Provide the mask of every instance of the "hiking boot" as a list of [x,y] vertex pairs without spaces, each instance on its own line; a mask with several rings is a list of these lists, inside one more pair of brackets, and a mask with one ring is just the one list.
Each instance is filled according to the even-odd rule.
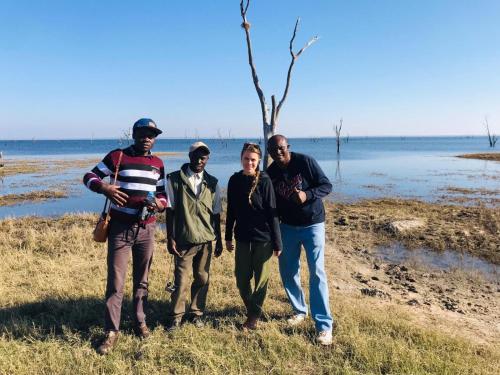
[[257,329],[257,325],[259,318],[255,317],[249,316],[244,323],[243,322],[242,328],[244,331],[249,330],[255,330]]
[[181,325],[181,318],[173,318],[175,319],[170,319],[167,323],[167,324],[166,328],[168,332],[171,332],[177,330]]
[[143,340],[148,338],[150,335],[151,334],[145,322],[135,326],[134,329],[136,336]]
[[291,317],[287,319],[287,323],[291,326],[297,326],[304,322],[307,316],[307,315],[298,313],[300,314],[296,314]]
[[105,355],[109,353],[113,348],[115,346],[118,339],[119,333],[118,331],[108,331],[104,339],[100,345],[97,349],[97,352],[102,355]]
[[332,344],[332,331],[330,330],[328,331],[323,331],[319,332],[316,338],[317,342],[322,345],[324,346],[328,346]]
[[205,324],[203,320],[202,316],[195,316],[191,319],[191,323],[197,328],[203,328]]

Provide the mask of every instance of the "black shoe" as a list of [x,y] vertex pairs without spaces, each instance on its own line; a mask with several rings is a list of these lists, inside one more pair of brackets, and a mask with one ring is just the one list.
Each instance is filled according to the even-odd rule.
[[181,324],[181,318],[175,318],[168,321],[167,324],[166,328],[168,332],[170,332],[174,331],[179,328],[180,328]]
[[205,325],[205,323],[202,316],[195,316],[191,319],[191,323],[197,328],[203,328]]

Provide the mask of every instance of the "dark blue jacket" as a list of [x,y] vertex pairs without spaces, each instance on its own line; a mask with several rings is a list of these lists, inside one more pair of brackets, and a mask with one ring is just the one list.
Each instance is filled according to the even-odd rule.
[[[332,191],[332,186],[329,180],[324,173],[315,159],[303,154],[291,152],[291,160],[285,169],[281,169],[274,161],[267,169],[267,173],[271,177],[276,194],[278,214],[282,223],[297,226],[306,226],[323,222],[325,221],[325,212],[322,198],[328,195]],[[307,199],[303,204],[299,205],[293,202],[291,199],[296,187],[306,193]]]

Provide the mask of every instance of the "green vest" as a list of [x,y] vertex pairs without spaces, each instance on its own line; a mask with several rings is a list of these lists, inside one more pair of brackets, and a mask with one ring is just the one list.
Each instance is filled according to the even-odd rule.
[[174,238],[178,246],[183,246],[203,243],[215,240],[216,236],[213,226],[213,205],[215,198],[216,187],[218,180],[205,171],[203,174],[203,180],[201,184],[201,192],[197,198],[188,180],[187,169],[189,164],[184,164],[180,170],[170,173],[167,178],[171,181],[173,190],[175,203],[174,214]]

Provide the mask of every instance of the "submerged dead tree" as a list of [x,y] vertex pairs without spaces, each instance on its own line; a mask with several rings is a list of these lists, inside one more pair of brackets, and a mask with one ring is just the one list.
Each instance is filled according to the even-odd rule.
[[293,45],[301,18],[297,18],[291,39],[289,43],[289,50],[291,57],[291,61],[288,69],[285,87],[282,97],[277,104],[275,95],[271,95],[271,111],[270,111],[263,91],[260,85],[259,80],[253,58],[252,47],[250,35],[250,29],[251,25],[248,21],[246,15],[250,4],[250,0],[240,0],[240,8],[241,16],[243,21],[241,25],[245,32],[248,56],[252,77],[257,94],[259,98],[262,115],[263,130],[265,150],[264,157],[264,169],[269,165],[267,145],[267,141],[271,136],[275,134],[281,109],[287,97],[290,86],[292,72],[295,62],[308,47],[318,40],[317,36],[312,38],[297,52],[293,52]]
[[341,153],[340,152],[340,148],[341,136],[340,136],[343,123],[343,119],[341,117],[340,122],[340,126],[336,125],[335,126],[336,140],[337,150],[337,154]]
[[494,134],[492,134],[490,133],[488,120],[489,119],[485,118],[485,124],[490,147],[494,148],[498,139],[498,137]]

